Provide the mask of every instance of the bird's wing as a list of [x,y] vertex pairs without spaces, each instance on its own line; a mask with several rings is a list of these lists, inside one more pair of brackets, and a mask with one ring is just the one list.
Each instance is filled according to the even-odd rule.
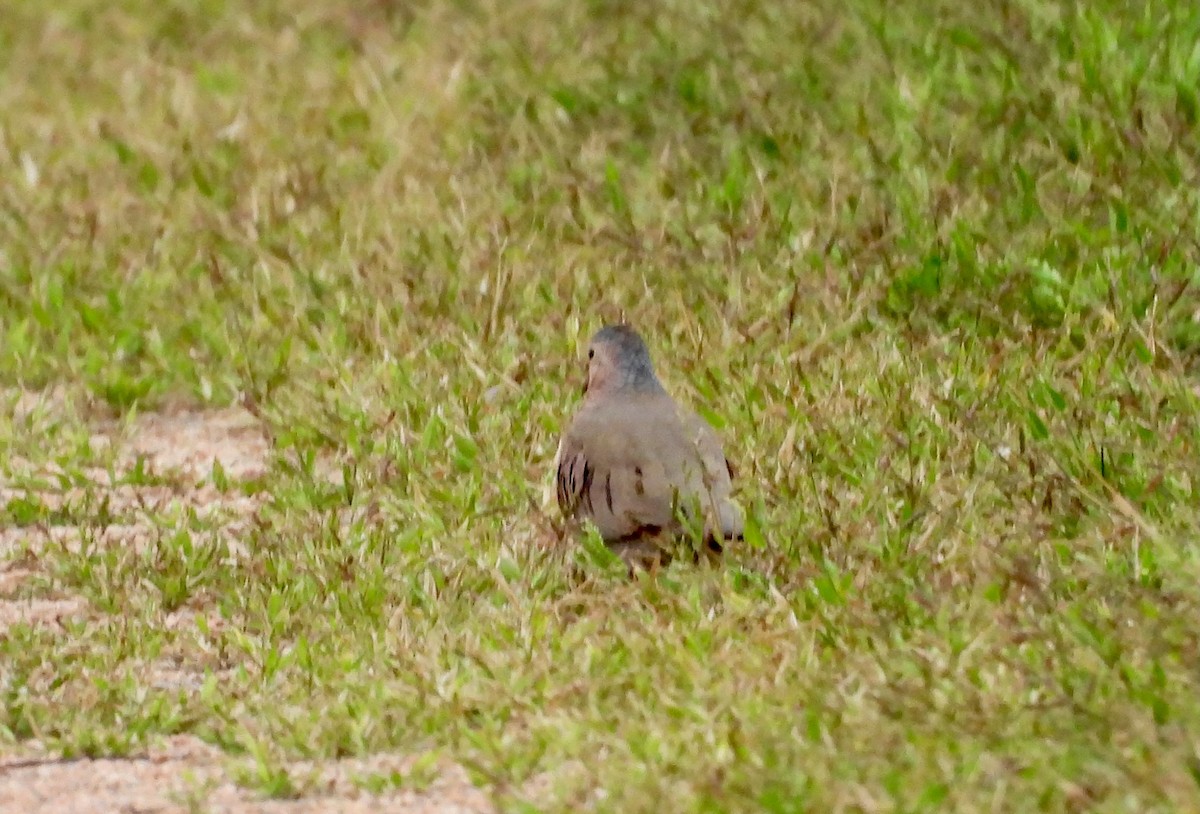
[[714,428],[696,413],[681,408],[680,417],[687,441],[701,465],[702,483],[693,485],[693,489],[701,492],[706,499],[710,500],[712,505],[702,507],[707,515],[715,508],[719,521],[720,535],[726,539],[739,539],[743,533],[743,519],[740,509],[732,497],[732,481],[733,469],[724,453],[721,441]]
[[589,519],[596,525],[604,539],[610,542],[675,530],[674,494],[682,485],[670,459],[660,454],[662,408],[652,402],[632,408],[619,404],[595,405],[580,412],[561,440],[556,471],[556,492],[560,508],[568,518],[578,520]]

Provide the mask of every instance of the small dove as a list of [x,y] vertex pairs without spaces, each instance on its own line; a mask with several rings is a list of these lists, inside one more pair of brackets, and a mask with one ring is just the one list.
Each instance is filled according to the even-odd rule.
[[715,430],[696,414],[679,406],[658,380],[646,345],[636,331],[625,325],[609,325],[597,332],[590,343],[583,403],[561,439],[556,457],[557,502],[566,519],[575,526],[591,520],[606,544],[630,566],[668,562],[672,546],[702,529],[706,550],[719,555],[726,540],[742,539],[743,522],[740,510],[731,498],[732,471]]

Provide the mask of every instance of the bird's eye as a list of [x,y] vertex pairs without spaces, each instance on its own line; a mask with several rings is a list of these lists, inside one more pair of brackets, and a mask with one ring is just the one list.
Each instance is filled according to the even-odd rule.
[[589,360],[590,359],[594,358],[595,353],[594,349],[589,349],[588,356]]

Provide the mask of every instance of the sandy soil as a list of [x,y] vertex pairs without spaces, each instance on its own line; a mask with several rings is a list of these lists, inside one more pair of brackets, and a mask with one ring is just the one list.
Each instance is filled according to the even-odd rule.
[[416,758],[382,754],[365,759],[333,761],[324,764],[296,763],[289,767],[293,776],[314,778],[312,789],[300,799],[263,799],[235,784],[222,753],[190,736],[175,736],[143,758],[115,760],[0,759],[0,811],[31,814],[69,812],[130,812],[163,814],[195,810],[263,814],[306,814],[310,812],[395,812],[399,814],[478,814],[495,810],[486,796],[471,784],[461,768],[451,765],[443,766],[440,775],[423,790],[393,789],[378,795],[367,794],[354,782],[357,777],[407,771]]
[[[20,753],[0,749],[0,813],[36,814],[40,812],[179,812],[195,810],[229,812],[399,812],[403,814],[463,814],[495,810],[488,797],[471,783],[460,766],[440,763],[435,781],[421,789],[390,789],[373,796],[355,784],[355,777],[405,772],[416,756],[378,755],[363,759],[291,764],[290,776],[311,779],[301,799],[267,800],[235,783],[235,765],[218,750],[191,736],[176,736],[156,746],[144,758],[65,761],[25,743]],[[196,487],[134,486],[104,487],[113,510],[144,518],[149,513],[193,510],[221,518],[222,533],[235,537],[259,505],[254,497],[222,493],[206,482],[218,460],[230,480],[253,478],[266,472],[269,445],[253,417],[238,408],[203,412],[181,410],[141,416],[130,425],[98,424],[90,441],[95,449],[111,444],[121,472],[135,466],[140,456],[148,471],[174,474],[176,483],[195,483]],[[16,622],[59,626],[66,620],[88,619],[94,613],[82,597],[66,595],[30,597],[24,587],[38,575],[38,551],[46,544],[78,545],[79,530],[68,525],[39,525],[0,530],[0,637]],[[103,542],[144,545],[153,531],[148,520],[107,527]],[[23,394],[16,402],[16,413],[55,410],[56,394]],[[51,508],[78,500],[83,490],[39,493],[38,500]],[[24,494],[0,477],[0,505]],[[186,676],[172,678],[170,665],[162,665],[162,681],[184,683]],[[111,483],[107,471],[87,473],[94,484]],[[19,468],[22,462],[9,462],[10,468]]]

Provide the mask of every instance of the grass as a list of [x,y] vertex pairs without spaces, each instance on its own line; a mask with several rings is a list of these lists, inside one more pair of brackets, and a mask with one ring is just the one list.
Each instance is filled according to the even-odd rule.
[[[1200,13],[1193,3],[921,2],[545,2],[59,2],[53,8],[7,0],[0,34],[0,381],[13,388],[61,388],[71,406],[55,416],[0,418],[0,460],[30,490],[3,509],[5,525],[73,521],[92,544],[46,548],[33,590],[82,594],[98,618],[62,628],[18,624],[0,638],[0,749],[32,741],[67,754],[129,754],[162,734],[191,732],[254,764],[240,780],[271,796],[305,793],[288,760],[432,749],[464,764],[507,811],[1168,811],[1200,808],[1200,596],[1197,361],[1200,350]],[[592,330],[623,315],[644,331],[669,387],[720,424],[760,538],[731,553],[721,569],[683,567],[630,582],[581,547],[555,543],[548,467],[582,380],[581,347]],[[264,501],[238,542],[207,517],[153,515],[157,537],[144,547],[102,545],[111,510],[86,470],[113,462],[89,442],[92,421],[176,403],[222,406],[239,398],[264,419],[273,444],[269,474],[246,484],[214,470],[211,483]],[[143,667],[170,656],[206,676],[198,692],[151,686]],[[85,497],[53,509],[42,493],[76,484]],[[366,778],[366,788],[428,783],[427,765],[415,777]],[[548,797],[524,793],[537,776],[554,779]],[[165,615],[182,608],[196,624],[168,628]]]

